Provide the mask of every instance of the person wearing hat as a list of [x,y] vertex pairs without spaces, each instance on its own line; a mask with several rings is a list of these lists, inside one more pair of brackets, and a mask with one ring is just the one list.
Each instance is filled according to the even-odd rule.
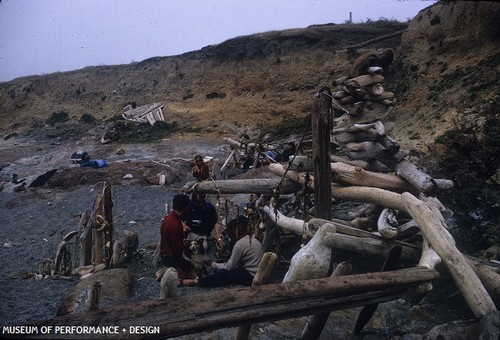
[[213,268],[214,272],[205,276],[192,279],[185,279],[180,281],[181,285],[190,286],[194,286],[211,287],[229,285],[238,285],[251,286],[264,251],[262,246],[258,239],[248,231],[248,219],[241,215],[235,219],[231,220],[228,224],[226,231],[231,240],[232,248],[231,256],[227,262],[221,263],[216,263],[211,260],[207,260],[205,264]]

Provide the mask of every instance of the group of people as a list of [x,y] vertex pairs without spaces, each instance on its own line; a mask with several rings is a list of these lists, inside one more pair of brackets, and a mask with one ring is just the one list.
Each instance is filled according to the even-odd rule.
[[257,271],[262,256],[264,252],[260,241],[248,231],[248,219],[241,215],[229,222],[226,228],[226,232],[229,237],[232,247],[231,254],[227,262],[219,263],[207,258],[205,265],[213,270],[210,274],[199,277],[194,276],[189,262],[183,257],[184,247],[184,240],[192,233],[207,238],[211,235],[218,218],[214,205],[205,200],[205,194],[194,191],[191,200],[188,195],[178,194],[173,197],[172,211],[164,217],[161,226],[161,232],[160,247],[162,264],[167,267],[173,267],[177,270],[180,280],[179,285],[192,286],[196,285],[208,287],[236,284],[250,286]]
[[[160,247],[162,264],[167,267],[173,267],[177,270],[180,281],[179,285],[192,286],[197,285],[206,287],[236,284],[251,286],[262,256],[264,252],[264,248],[259,240],[249,227],[249,221],[245,216],[241,215],[229,222],[226,227],[226,233],[230,241],[231,254],[227,262],[219,263],[207,258],[204,265],[212,269],[210,274],[197,277],[193,272],[189,262],[183,257],[185,240],[191,238],[204,238],[204,249],[208,248],[207,238],[211,236],[218,220],[218,216],[214,205],[206,201],[206,195],[195,190],[191,198],[184,194],[178,194],[173,197],[172,211],[165,216],[161,225],[161,232]],[[192,170],[192,174],[198,182],[210,179],[210,171],[208,166],[203,160],[202,155],[195,155]],[[296,151],[296,147],[293,142],[289,142],[284,151],[279,155],[275,155],[278,161],[288,161]]]

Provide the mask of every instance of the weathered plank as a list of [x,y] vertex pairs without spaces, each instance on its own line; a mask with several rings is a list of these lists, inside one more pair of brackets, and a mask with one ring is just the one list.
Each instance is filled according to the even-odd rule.
[[[40,326],[44,325],[59,326],[63,325],[82,326],[104,326],[115,325],[121,328],[138,325],[154,325],[160,328],[161,334],[150,335],[149,338],[171,337],[252,323],[265,322],[360,306],[399,298],[408,287],[439,278],[439,273],[433,270],[417,268],[386,272],[372,273],[297,281],[284,284],[274,284],[245,288],[226,289],[223,293],[217,291],[201,294],[186,295],[165,300],[144,301],[139,303],[119,305],[82,314],[72,314],[32,323]],[[142,339],[148,338],[146,334],[121,333],[121,338]],[[78,334],[78,338],[105,338],[110,335],[93,334]],[[71,338],[71,334],[52,334],[52,338]],[[46,334],[38,334],[39,337],[48,338]]]

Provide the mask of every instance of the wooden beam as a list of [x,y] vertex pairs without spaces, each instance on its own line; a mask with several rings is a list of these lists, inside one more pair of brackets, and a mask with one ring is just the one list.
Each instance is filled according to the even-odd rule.
[[[163,300],[144,301],[132,304],[123,304],[109,307],[83,314],[71,314],[33,323],[33,325],[70,326],[105,326],[114,325],[128,330],[130,326],[141,325],[159,326],[160,334],[151,335],[126,332],[120,334],[120,338],[129,339],[166,338],[236,326],[249,323],[267,322],[336,310],[356,307],[374,303],[392,300],[401,297],[407,288],[439,278],[439,273],[433,270],[417,268],[403,270],[352,275],[291,282],[286,284],[274,284],[245,288],[225,289],[222,298],[220,290],[201,294],[190,294]],[[78,334],[78,338],[109,338],[109,334]],[[71,334],[57,334],[51,333],[50,338],[69,339]],[[33,338],[48,338],[47,334],[35,334]]]
[[300,190],[301,186],[292,180],[285,179],[280,183],[280,178],[273,179],[249,179],[210,181],[205,181],[195,184],[194,190],[205,193],[220,193],[225,194],[248,193],[252,193],[273,194],[275,189],[280,185],[280,194],[290,194]]
[[[400,194],[390,191],[382,189],[370,187],[342,187],[334,185],[330,185],[332,193],[332,197],[342,199],[374,203],[386,207],[396,209],[402,211],[406,211],[402,203],[401,204]],[[306,185],[305,174],[297,171],[286,171],[286,177],[303,185]],[[281,176],[285,174],[285,170],[281,164],[270,164],[269,169],[274,173]],[[309,188],[314,189],[316,186],[314,178],[310,178],[307,184]]]

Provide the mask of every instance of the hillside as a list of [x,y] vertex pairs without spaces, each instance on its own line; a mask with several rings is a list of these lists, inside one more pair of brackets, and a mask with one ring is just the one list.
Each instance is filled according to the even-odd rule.
[[[216,46],[208,46],[201,50],[172,57],[157,57],[129,65],[90,67],[76,71],[16,79],[11,82],[0,84],[0,121],[5,132],[12,132],[34,126],[41,126],[52,112],[67,111],[72,121],[78,121],[82,114],[90,114],[101,121],[119,114],[127,102],[135,102],[139,105],[155,102],[164,102],[170,122],[177,121],[181,128],[188,126],[193,130],[203,132],[231,130],[233,126],[252,126],[256,123],[273,122],[309,114],[310,95],[321,86],[330,85],[332,80],[347,71],[349,67],[346,52],[335,52],[343,47],[406,28],[407,24],[392,22],[380,22],[364,25],[332,25],[316,26],[303,29],[271,32],[232,39]],[[397,38],[390,41],[385,41],[384,46],[397,47],[401,41]]]
[[[500,120],[498,111],[499,49],[499,29],[500,5],[494,2],[442,1],[420,12],[409,24],[383,20],[361,24],[319,25],[301,29],[270,32],[235,38],[222,43],[178,56],[153,58],[127,65],[90,67],[70,72],[20,78],[0,84],[0,129],[4,137],[14,133],[22,135],[46,134],[77,138],[89,133],[89,124],[97,129],[105,122],[116,117],[127,103],[135,101],[138,105],[160,102],[164,103],[168,123],[175,127],[166,135],[185,139],[193,137],[216,138],[235,136],[245,132],[255,138],[265,127],[284,128],[289,132],[300,132],[300,126],[311,111],[311,97],[320,87],[331,86],[333,80],[346,74],[353,60],[364,51],[393,48],[397,54],[384,85],[396,93],[397,103],[389,118],[397,124],[392,136],[405,148],[410,150],[412,159],[426,170],[440,177],[453,179],[463,194],[457,203],[466,211],[472,207],[494,221],[499,217],[491,211],[496,206],[499,182]],[[51,113],[68,112],[69,121],[52,127],[45,125]],[[403,30],[405,34],[358,48],[347,48],[381,36]],[[85,115],[96,118],[95,122],[86,124],[79,121]],[[469,201],[478,194],[481,203]]]

